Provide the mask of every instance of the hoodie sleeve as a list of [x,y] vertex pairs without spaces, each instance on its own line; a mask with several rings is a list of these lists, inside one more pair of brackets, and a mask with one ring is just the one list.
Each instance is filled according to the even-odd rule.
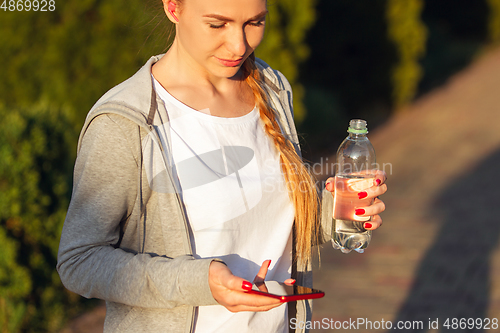
[[[190,254],[174,258],[152,254],[142,253],[118,247],[123,224],[128,223],[136,205],[139,159],[140,142],[138,126],[125,118],[115,115],[100,115],[93,120],[84,137],[75,165],[72,197],[62,232],[58,256],[57,269],[64,285],[70,290],[88,298],[98,298],[113,302],[148,308],[171,308],[182,305],[190,305],[195,306],[217,304],[210,291],[208,283],[208,271],[212,259],[194,259]],[[137,142],[137,148],[131,142]]]

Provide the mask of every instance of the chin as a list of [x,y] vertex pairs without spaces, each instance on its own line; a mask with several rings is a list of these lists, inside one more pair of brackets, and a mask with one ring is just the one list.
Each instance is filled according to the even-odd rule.
[[236,66],[238,67],[225,67],[216,71],[211,72],[215,75],[215,76],[223,78],[233,78],[239,75],[241,66]]

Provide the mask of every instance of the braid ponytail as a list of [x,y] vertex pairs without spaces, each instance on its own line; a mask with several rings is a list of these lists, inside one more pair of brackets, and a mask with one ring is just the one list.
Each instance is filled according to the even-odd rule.
[[295,256],[293,259],[304,263],[308,262],[311,256],[311,249],[313,242],[313,235],[316,235],[318,212],[318,196],[315,185],[312,177],[300,158],[291,142],[282,134],[276,118],[276,112],[270,106],[270,102],[267,94],[262,85],[263,79],[255,64],[255,59],[252,53],[245,61],[243,65],[243,71],[246,77],[245,82],[249,85],[253,92],[256,104],[260,113],[260,118],[263,122],[265,131],[273,141],[280,156],[281,169],[286,183],[289,196],[294,206],[295,212],[294,231],[296,246]]

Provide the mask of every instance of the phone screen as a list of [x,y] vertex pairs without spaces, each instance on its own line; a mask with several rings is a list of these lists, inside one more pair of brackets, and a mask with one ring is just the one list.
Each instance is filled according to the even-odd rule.
[[278,299],[283,302],[287,302],[308,299],[313,299],[320,298],[324,296],[324,292],[319,290],[301,286],[295,285],[289,285],[275,281],[265,281],[258,283],[254,284],[252,288],[248,293],[257,294],[274,298]]

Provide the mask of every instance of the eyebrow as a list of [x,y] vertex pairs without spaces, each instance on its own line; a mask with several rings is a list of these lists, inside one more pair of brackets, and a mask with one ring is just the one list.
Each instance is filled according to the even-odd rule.
[[[221,15],[215,14],[206,14],[208,15],[203,15],[203,17],[218,19],[219,20],[229,22],[234,22],[234,20],[230,18]],[[268,12],[269,11],[265,10],[251,18],[246,21],[254,21],[258,19],[261,19],[267,15]]]

